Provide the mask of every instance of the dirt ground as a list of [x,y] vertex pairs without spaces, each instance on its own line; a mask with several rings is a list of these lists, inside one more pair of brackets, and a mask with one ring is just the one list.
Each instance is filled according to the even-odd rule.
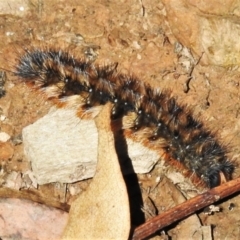
[[[240,73],[238,67],[225,68],[217,66],[205,65],[201,63],[201,58],[196,57],[196,62],[189,85],[189,89],[186,93],[186,82],[190,73],[181,67],[176,51],[177,41],[171,33],[164,14],[164,5],[158,1],[144,1],[144,7],[141,1],[78,1],[74,0],[66,1],[34,1],[11,1],[7,4],[0,0],[1,11],[0,20],[0,68],[6,70],[7,80],[4,86],[6,91],[5,96],[0,99],[0,129],[12,138],[8,141],[0,144],[1,151],[0,156],[2,176],[1,185],[5,184],[8,175],[13,171],[23,173],[30,169],[30,165],[23,152],[23,146],[21,142],[21,132],[23,128],[46,114],[52,105],[52,103],[45,101],[41,95],[37,94],[18,81],[12,74],[18,53],[23,48],[33,46],[38,47],[55,46],[56,48],[69,49],[78,56],[90,56],[96,59],[96,63],[102,63],[118,62],[121,70],[139,76],[142,80],[159,87],[171,89],[180,103],[186,104],[194,111],[194,115],[200,119],[206,126],[216,132],[216,136],[220,141],[228,146],[229,156],[238,166],[240,151],[239,90],[239,79]],[[143,207],[146,217],[156,215],[180,202],[174,191],[180,193],[179,186],[173,184],[166,178],[160,164],[157,164],[151,173],[138,176],[138,181],[144,202],[144,207],[134,201],[135,197],[141,193],[131,186],[130,194],[132,210],[132,223],[136,226],[143,222],[143,214],[140,207]],[[201,211],[197,215],[198,221],[204,226],[211,226],[213,239],[236,239],[240,238],[239,228],[240,224],[239,214],[240,208],[238,195],[218,204],[220,211],[208,216]],[[85,190],[91,180],[73,184],[62,184],[56,183],[39,186],[37,190],[32,187],[32,191],[39,195],[51,198],[62,203],[70,203],[74,197],[66,189],[74,189],[76,193]],[[173,225],[156,235],[154,239],[180,239],[182,232],[186,232],[190,225],[181,223]],[[196,190],[184,189],[190,196],[196,194]],[[127,176],[126,181],[131,183],[133,176]],[[233,177],[239,176],[239,169],[237,168]],[[23,5],[24,9],[18,7]]]

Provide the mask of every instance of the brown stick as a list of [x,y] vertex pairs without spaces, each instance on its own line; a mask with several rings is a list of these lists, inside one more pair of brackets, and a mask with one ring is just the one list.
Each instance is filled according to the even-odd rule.
[[68,212],[70,208],[69,204],[65,203],[61,203],[58,201],[48,196],[48,197],[41,196],[39,192],[36,190],[21,190],[21,191],[13,189],[7,188],[0,188],[0,198],[15,198],[31,200],[31,201],[36,202],[52,207],[60,209],[64,211]]
[[204,193],[197,196],[177,206],[172,208],[161,214],[151,219],[145,223],[136,228],[134,231],[132,239],[137,240],[143,239],[150,236],[161,229],[169,225],[190,215],[197,211],[218,201],[239,191],[240,191],[240,178],[236,179],[209,190]]

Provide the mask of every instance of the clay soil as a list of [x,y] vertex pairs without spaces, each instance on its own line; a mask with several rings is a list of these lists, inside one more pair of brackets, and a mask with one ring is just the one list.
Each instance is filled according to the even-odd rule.
[[[0,17],[0,67],[7,73],[7,81],[5,85],[6,95],[0,99],[1,120],[0,124],[1,132],[5,132],[12,138],[8,141],[0,144],[0,161],[2,172],[1,185],[6,184],[6,176],[13,171],[23,173],[31,169],[30,164],[24,155],[21,140],[21,132],[24,127],[32,123],[47,113],[52,105],[39,94],[31,90],[17,79],[12,74],[19,53],[26,47],[53,47],[67,50],[74,52],[76,56],[91,57],[98,63],[103,64],[117,62],[121,70],[127,73],[132,73],[147,82],[160,88],[168,88],[181,104],[186,104],[193,110],[195,117],[199,118],[208,128],[213,130],[220,142],[228,146],[229,156],[237,165],[239,161],[240,150],[239,93],[239,78],[240,74],[237,68],[225,68],[202,64],[199,56],[195,56],[196,62],[189,85],[189,90],[185,92],[185,85],[190,73],[181,67],[179,57],[175,51],[177,39],[173,36],[165,18],[164,7],[159,1],[144,1],[144,5],[139,1],[78,1],[74,0],[66,1],[37,1],[13,2],[6,3],[0,2],[3,7]],[[197,189],[182,189],[177,185],[173,185],[170,180],[166,178],[161,164],[157,164],[152,172],[137,176],[141,192],[136,190],[135,186],[130,186],[130,194],[132,209],[132,223],[136,226],[144,222],[143,215],[148,218],[176,205],[180,201],[178,197],[182,190],[187,198],[198,194]],[[239,226],[239,199],[238,195],[216,204],[221,210],[209,216],[200,211],[197,215],[197,225],[210,226],[214,239],[240,239]],[[74,193],[65,189],[74,189],[76,194],[86,188],[90,180],[68,185],[56,183],[40,186],[36,189],[29,184],[30,190],[40,196],[49,197],[55,201],[71,204]],[[181,239],[183,232],[189,231],[189,224],[180,224],[173,225],[156,235],[154,239]],[[143,200],[143,204],[136,204],[135,199],[141,195]],[[128,176],[126,181],[131,183],[133,176]],[[238,168],[234,174],[234,178],[240,174]],[[23,5],[24,11],[18,9]]]

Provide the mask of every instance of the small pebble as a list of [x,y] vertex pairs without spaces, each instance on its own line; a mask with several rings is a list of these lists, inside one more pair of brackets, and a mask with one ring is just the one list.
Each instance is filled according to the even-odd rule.
[[10,137],[7,133],[3,132],[0,132],[0,141],[3,142],[7,142],[10,138]]

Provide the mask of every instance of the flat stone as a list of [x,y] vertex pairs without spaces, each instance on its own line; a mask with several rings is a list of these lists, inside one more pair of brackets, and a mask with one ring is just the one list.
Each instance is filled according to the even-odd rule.
[[[75,116],[76,111],[71,109],[54,109],[33,124],[24,128],[22,134],[25,154],[27,158],[31,163],[33,172],[37,180],[38,184],[44,184],[52,182],[70,183],[93,177],[96,168],[97,158],[98,132],[94,120],[82,120]],[[136,172],[137,173],[148,173],[159,159],[159,155],[154,151],[150,150],[139,143],[135,143],[130,139],[126,139],[127,149],[120,141],[117,148],[120,156],[120,160],[124,173]],[[130,157],[132,161],[128,161]]]

